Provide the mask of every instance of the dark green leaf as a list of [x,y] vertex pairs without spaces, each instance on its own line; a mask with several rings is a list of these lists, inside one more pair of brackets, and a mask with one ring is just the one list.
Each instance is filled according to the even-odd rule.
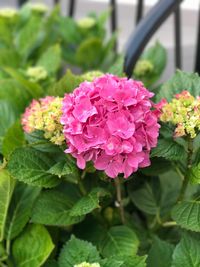
[[139,243],[138,239],[136,235],[133,230],[126,226],[115,226],[111,228],[110,228],[106,234],[100,245],[101,254],[105,257],[116,256],[116,255],[127,256],[131,256],[135,255],[138,249]]
[[180,242],[176,247],[174,252],[173,255],[172,267],[199,267],[200,265],[200,251],[199,234],[197,237],[187,234],[185,234],[182,238]]
[[11,155],[10,160],[8,163],[8,168],[12,176],[16,179],[23,182],[33,186],[36,186],[49,188],[54,187],[60,183],[59,179],[55,176],[48,173],[49,168],[53,165],[55,164],[54,160],[47,155],[47,154],[34,150],[30,148],[17,148]]
[[73,203],[74,200],[69,197],[69,196],[57,191],[51,190],[52,191],[47,191],[42,193],[39,197],[37,201],[34,206],[32,216],[32,222],[37,223],[48,225],[55,225],[66,226],[78,223],[79,222],[83,219],[83,217],[77,216],[70,216],[70,211],[72,207],[74,202]]
[[153,243],[148,255],[147,262],[147,267],[167,267],[171,266],[172,260],[172,256],[174,248],[174,246],[162,240],[157,237],[155,237],[153,241]]
[[194,231],[200,232],[200,201],[184,201],[179,203],[173,208],[172,213],[172,217],[177,223],[177,224],[186,229]]
[[174,141],[170,139],[160,139],[156,148],[153,149],[151,153],[151,157],[162,157],[168,160],[174,161],[184,159],[186,155],[185,148]]
[[59,262],[59,267],[71,267],[79,264],[83,262],[93,263],[97,263],[100,262],[100,257],[98,252],[96,248],[90,243],[89,242],[80,240],[72,236],[72,238],[66,243],[61,251],[58,262]]
[[11,201],[8,212],[7,220],[6,225],[6,237],[9,241],[19,235],[20,231],[21,232],[28,221],[30,217],[33,204],[40,191],[40,189],[35,187],[28,186],[22,183],[17,183]]
[[100,207],[99,202],[100,204],[100,198],[105,196],[109,194],[108,193],[105,189],[101,188],[93,188],[91,192],[85,196],[80,199],[72,208],[70,214],[72,216],[80,216],[85,215],[91,212],[95,209]]

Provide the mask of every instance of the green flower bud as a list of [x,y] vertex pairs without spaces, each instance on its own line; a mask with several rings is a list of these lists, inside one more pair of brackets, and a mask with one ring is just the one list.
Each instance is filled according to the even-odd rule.
[[154,67],[153,68],[153,64],[148,60],[142,59],[138,61],[135,67],[134,71],[134,75],[138,77],[142,77],[152,72]]
[[45,80],[47,78],[48,74],[45,68],[44,68],[40,66],[35,66],[37,67],[29,67],[26,72],[26,74],[30,81],[35,82],[42,81],[40,80]]

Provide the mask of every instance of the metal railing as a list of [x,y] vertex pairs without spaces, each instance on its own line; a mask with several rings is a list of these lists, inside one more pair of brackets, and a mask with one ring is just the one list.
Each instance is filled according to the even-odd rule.
[[[128,41],[125,56],[124,70],[126,74],[130,77],[133,69],[137,61],[141,55],[145,47],[150,39],[157,30],[162,24],[170,15],[174,13],[174,36],[175,58],[175,67],[181,69],[182,65],[182,53],[181,30],[181,10],[180,6],[183,0],[160,0],[149,12],[143,19],[143,15],[145,0],[137,0],[136,12],[135,17],[135,21],[136,27]],[[111,13],[110,22],[111,32],[115,32],[118,26],[117,5],[116,0],[108,0],[108,3],[111,7]],[[200,9],[199,14],[198,32],[196,50],[196,56],[195,71],[200,73]],[[75,9],[77,4],[77,0],[68,0],[68,15],[73,17],[75,13]],[[18,0],[18,4],[21,5],[23,4],[28,0]],[[61,0],[54,0],[54,4],[57,4],[61,2]],[[114,48],[117,50],[117,40]]]

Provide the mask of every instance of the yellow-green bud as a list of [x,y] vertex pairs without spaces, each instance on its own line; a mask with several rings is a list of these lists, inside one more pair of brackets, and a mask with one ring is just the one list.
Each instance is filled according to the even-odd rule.
[[138,77],[142,77],[152,72],[154,67],[153,68],[153,64],[148,60],[142,59],[140,59],[137,63],[134,70],[134,75]]
[[15,17],[18,13],[17,10],[9,8],[2,8],[4,9],[0,9],[0,17],[7,18],[11,18]]
[[81,75],[82,78],[87,81],[92,81],[97,77],[99,77],[103,75],[104,74],[100,71],[90,71],[88,72],[87,72]]
[[86,18],[79,19],[77,22],[77,23],[80,28],[87,29],[91,28],[96,24],[96,20],[94,18],[90,17],[84,17]]
[[26,74],[30,81],[34,82],[38,82],[42,80],[45,80],[47,78],[48,74],[45,68],[40,66],[35,66],[37,67],[29,67],[26,72]]
[[81,263],[73,266],[76,267],[101,267],[99,263],[90,263],[85,262]]

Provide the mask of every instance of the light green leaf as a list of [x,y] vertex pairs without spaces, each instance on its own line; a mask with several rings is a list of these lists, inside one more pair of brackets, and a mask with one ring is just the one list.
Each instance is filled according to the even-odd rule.
[[44,37],[44,33],[41,32],[42,26],[42,21],[41,17],[37,16],[32,16],[28,21],[28,22],[24,24],[24,25],[18,33],[15,40],[16,46],[19,52],[25,61],[26,60],[34,50],[36,48],[39,46]]
[[172,256],[174,248],[174,246],[162,240],[157,237],[155,237],[153,241],[153,243],[149,252],[147,260],[147,267],[156,267],[154,266],[161,267],[167,267],[171,266],[172,260]]
[[48,94],[50,95],[63,97],[65,93],[67,93],[72,92],[75,88],[79,86],[80,83],[84,81],[84,80],[81,75],[76,75],[74,74],[68,69],[65,75],[56,83],[49,89]]
[[175,94],[180,93],[184,90],[186,90],[190,92],[193,96],[198,96],[199,94],[200,82],[200,78],[198,74],[196,73],[188,73],[178,70],[177,70],[175,74],[172,77],[172,78],[165,83],[163,85],[160,91],[157,96],[157,101],[161,100],[162,98],[166,98],[169,102],[173,98]]
[[116,257],[109,257],[111,258],[103,259],[101,262],[101,266],[104,267],[119,267],[123,266],[123,260],[117,260]]
[[24,87],[24,91],[25,89],[29,95],[33,97],[31,98],[37,98],[43,94],[43,90],[38,84],[31,82],[27,80],[15,69],[9,68],[8,67],[4,69],[11,77]]
[[30,225],[30,226],[26,228],[22,235],[21,235],[14,241],[13,246],[13,256],[16,266],[21,267],[38,267],[42,265],[47,259],[52,251],[54,247],[54,245],[48,232],[45,228],[44,226],[38,225]]
[[85,215],[91,212],[95,209],[100,207],[99,202],[100,204],[100,198],[105,196],[109,194],[108,193],[105,189],[101,188],[93,188],[91,192],[87,195],[81,198],[72,208],[70,214],[72,216],[80,216]]
[[50,173],[59,177],[60,178],[62,177],[67,181],[77,184],[78,182],[78,178],[80,174],[79,171],[74,162],[71,161],[66,158],[65,160],[60,161],[51,167],[48,171],[48,173]]
[[108,70],[108,73],[112,73],[113,74],[122,77],[120,76],[124,76],[124,55],[120,56],[119,56],[114,63],[115,64],[112,64]]
[[102,40],[96,37],[92,37],[83,41],[78,48],[76,54],[76,60],[79,65],[84,69],[91,69],[98,68],[99,65],[102,59],[103,53],[103,47]]
[[180,242],[176,247],[174,252],[173,255],[172,267],[199,267],[200,265],[200,251],[199,234],[196,238],[194,235],[185,234],[182,238]]
[[15,80],[11,78],[2,78],[4,79],[0,79],[0,99],[3,99],[10,102],[15,108],[18,114],[19,114],[25,110],[25,108],[28,104],[32,98],[30,94],[28,93],[24,87]]
[[105,257],[115,256],[116,255],[127,256],[131,256],[135,255],[138,249],[139,243],[138,239],[136,235],[133,230],[126,226],[115,226],[111,228],[110,228],[106,234],[100,245],[101,254]]
[[8,157],[10,154],[12,152],[18,147],[22,146],[24,143],[24,134],[21,125],[22,124],[18,121],[15,123],[9,128],[4,137],[2,146],[2,150],[4,157]]
[[14,108],[9,101],[6,101],[0,100],[0,118],[1,116],[0,123],[0,153],[2,150],[2,144],[4,136],[11,125],[15,122],[16,118],[17,117],[16,112]]
[[16,179],[23,182],[33,186],[37,186],[41,187],[50,188],[55,186],[59,184],[59,179],[55,176],[48,173],[49,168],[53,165],[55,164],[55,162],[51,157],[47,156],[47,154],[34,150],[30,148],[18,148],[12,153],[10,157],[10,161],[8,163],[8,168],[12,176]]
[[19,67],[19,62],[20,60],[18,55],[13,49],[1,48],[0,51],[0,67],[11,67],[15,68]]
[[179,203],[173,208],[172,213],[172,217],[177,223],[177,224],[186,229],[193,231],[200,232],[200,201],[184,201]]
[[6,220],[7,216],[8,209],[11,197],[14,187],[14,182],[12,178],[9,173],[5,170],[0,170],[0,241],[2,241],[4,237],[5,227]]
[[194,165],[190,168],[188,172],[187,177],[190,181],[191,183],[196,184],[200,184],[200,162],[198,165]]
[[186,155],[185,148],[174,141],[169,139],[160,139],[156,148],[153,149],[151,153],[151,157],[162,157],[168,160],[174,161],[184,159]]
[[10,240],[14,238],[19,235],[19,234],[23,229],[28,221],[30,217],[33,204],[38,195],[40,191],[40,189],[35,187],[28,186],[22,183],[17,183],[13,194],[8,212],[8,214],[6,224],[6,237],[9,241]]
[[37,62],[37,66],[39,66],[44,67],[49,74],[53,74],[57,72],[61,66],[61,48],[59,44],[56,44],[56,45],[49,47],[42,55]]
[[59,262],[59,267],[72,267],[83,262],[94,263],[96,263],[100,262],[100,257],[98,252],[96,248],[90,243],[89,242],[80,240],[72,236],[72,238],[66,243],[61,251],[58,262]]
[[73,205],[74,201],[74,200],[69,197],[69,196],[57,191],[53,190],[50,191],[42,192],[35,204],[33,209],[31,221],[35,223],[38,223],[47,225],[51,225],[66,226],[75,224],[79,222],[83,219],[83,217],[77,216],[70,216],[70,211]]

